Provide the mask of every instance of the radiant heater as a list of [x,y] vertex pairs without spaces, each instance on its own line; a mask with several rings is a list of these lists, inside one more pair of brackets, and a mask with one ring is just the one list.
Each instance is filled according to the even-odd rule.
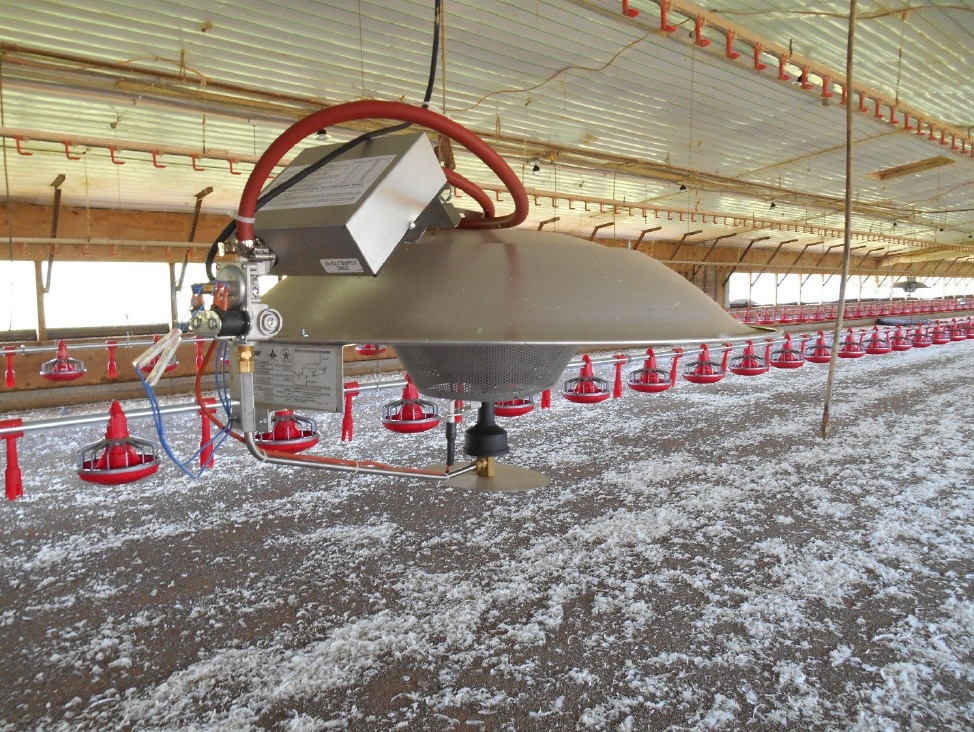
[[911,294],[921,289],[927,289],[928,285],[917,280],[916,277],[908,277],[904,280],[893,283],[892,287],[895,288],[903,289],[905,293]]
[[[745,338],[766,333],[736,321],[700,290],[673,271],[641,253],[595,244],[562,234],[503,227],[522,222],[528,200],[509,166],[472,134],[434,113],[394,103],[359,102],[318,113],[295,125],[296,135],[336,124],[334,110],[371,104],[372,116],[418,122],[455,138],[482,157],[512,190],[517,207],[513,215],[494,219],[488,198],[467,180],[441,167],[425,133],[399,134],[368,140],[339,155],[257,210],[256,191],[245,192],[238,217],[239,261],[217,267],[213,308],[196,311],[190,327],[202,335],[237,338],[241,346],[236,380],[242,406],[240,420],[245,432],[255,432],[255,408],[307,407],[341,412],[341,346],[348,343],[390,343],[422,395],[480,402],[478,422],[465,433],[464,447],[476,466],[446,479],[448,484],[490,489],[534,487],[548,482],[538,473],[494,462],[509,451],[506,432],[494,422],[494,404],[529,397],[555,385],[579,346],[639,346]],[[302,151],[265,193],[332,153],[334,146]],[[466,191],[486,209],[483,217],[460,215],[450,201],[453,186]],[[258,275],[289,275],[262,297],[257,286]],[[271,169],[258,163],[251,180]],[[284,155],[273,147],[263,157]]]

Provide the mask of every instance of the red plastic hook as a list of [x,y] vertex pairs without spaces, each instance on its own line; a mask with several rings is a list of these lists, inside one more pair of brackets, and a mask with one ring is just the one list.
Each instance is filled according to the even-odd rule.
[[808,81],[808,75],[809,67],[808,65],[804,65],[801,72],[800,79],[800,85],[803,90],[807,90],[813,88],[814,85]]
[[946,146],[947,145],[946,136],[946,130],[942,129],[941,130],[940,139],[939,144],[942,145]]
[[951,136],[951,150],[956,150],[958,149],[956,143],[956,137],[953,133]]
[[729,29],[726,33],[726,57],[732,60],[735,60],[741,56],[741,54],[733,50],[733,44],[736,37],[736,32]]
[[868,112],[868,108],[865,105],[865,98],[866,94],[865,91],[859,91],[859,104],[858,111],[864,113]]
[[360,392],[358,391],[359,383],[355,381],[351,381],[344,384],[345,389],[344,398],[344,413],[342,423],[341,441],[352,441],[354,425],[353,423],[352,402],[353,397],[358,396]]
[[783,81],[787,81],[791,79],[791,76],[785,72],[785,65],[787,58],[783,55],[778,58],[779,63],[778,78]]
[[158,162],[158,155],[159,155],[158,151],[151,151],[153,166],[160,169],[165,169],[167,166]]
[[193,170],[204,173],[205,169],[198,166],[197,163],[199,156],[191,155],[192,164]]
[[915,129],[910,126],[909,112],[904,112],[904,125],[903,129],[906,131],[912,131]]
[[846,105],[848,102],[848,88],[846,84],[842,84],[840,88],[841,88],[841,104]]
[[821,98],[830,98],[834,97],[834,93],[830,91],[830,87],[831,79],[830,75],[824,75],[822,81],[822,87]]
[[[24,433],[20,431],[3,435],[6,445],[5,491],[7,500],[14,500],[23,496],[22,475],[18,460],[16,440],[23,437]],[[22,419],[10,419],[8,420],[0,420],[0,428],[15,428],[23,426]]]
[[918,135],[922,135],[922,133],[923,119],[918,117],[917,120],[916,134]]
[[117,165],[124,165],[125,161],[118,160],[116,157],[118,150],[118,148],[113,146],[109,147],[110,155],[111,162]]
[[627,17],[632,18],[639,16],[639,11],[629,6],[629,0],[622,0],[622,14]]
[[615,357],[616,361],[615,365],[615,377],[612,398],[621,398],[623,393],[622,382],[622,371],[628,360],[626,354],[616,354]]
[[65,150],[65,154],[68,160],[81,160],[81,156],[71,156],[70,149],[71,141],[65,140],[63,143]]
[[704,21],[703,16],[697,16],[695,20],[695,37],[694,44],[700,47],[706,47],[710,45],[711,41],[708,39],[702,37],[702,32]]
[[884,117],[881,110],[881,101],[877,97],[874,101],[874,118],[882,120]]
[[668,24],[668,15],[671,5],[670,0],[662,0],[660,3],[660,30],[667,33],[671,33],[675,31],[676,27]]
[[242,175],[242,172],[234,170],[234,166],[235,160],[231,158],[228,159],[230,172],[233,175]]
[[757,42],[754,46],[754,68],[757,70],[762,71],[767,68],[767,64],[765,64],[760,61],[760,57],[763,49],[763,44]]
[[24,139],[22,136],[16,136],[15,134],[14,138],[17,152],[21,155],[26,156],[31,156],[34,154],[31,152],[27,152],[22,149],[22,143]]
[[927,139],[930,141],[935,141],[936,139],[935,131],[934,127],[931,123],[929,126],[929,135]]
[[898,124],[896,118],[896,108],[891,106],[890,109],[890,115],[889,124],[894,125],[894,126]]
[[16,346],[8,345],[3,348],[6,363],[5,372],[5,384],[6,388],[14,388],[16,384],[15,379],[15,373],[13,365],[13,360],[16,350]]
[[115,379],[117,376],[117,365],[116,361],[117,341],[113,340],[108,340],[106,343],[108,351],[107,376],[111,379]]

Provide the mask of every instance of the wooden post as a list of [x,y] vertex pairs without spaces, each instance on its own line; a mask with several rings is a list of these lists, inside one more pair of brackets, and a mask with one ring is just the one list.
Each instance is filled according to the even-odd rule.
[[168,264],[169,272],[170,295],[171,315],[171,327],[175,327],[178,321],[178,315],[176,297],[176,267],[175,263],[170,261]]
[[34,261],[37,323],[37,334],[38,340],[42,341],[47,340],[47,331],[44,304],[44,283],[42,273],[42,266],[40,261]]

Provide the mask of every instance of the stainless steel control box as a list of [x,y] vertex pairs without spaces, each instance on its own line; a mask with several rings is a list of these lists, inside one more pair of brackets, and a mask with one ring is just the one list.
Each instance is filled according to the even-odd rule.
[[[439,197],[447,184],[445,175],[425,133],[410,133],[375,138],[352,148],[260,208],[256,213],[255,232],[277,257],[270,273],[276,275],[375,275],[395,248],[402,242],[417,239],[427,227],[455,226],[459,218],[451,206]],[[337,146],[332,145],[305,149],[271,184],[268,191],[322,158]]]

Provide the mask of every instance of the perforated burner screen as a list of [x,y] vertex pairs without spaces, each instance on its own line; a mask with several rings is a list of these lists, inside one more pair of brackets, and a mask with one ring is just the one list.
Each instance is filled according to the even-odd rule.
[[529,396],[540,392],[556,384],[576,350],[576,346],[507,345],[448,345],[396,344],[398,357],[421,393],[432,397],[478,401],[505,401]]

